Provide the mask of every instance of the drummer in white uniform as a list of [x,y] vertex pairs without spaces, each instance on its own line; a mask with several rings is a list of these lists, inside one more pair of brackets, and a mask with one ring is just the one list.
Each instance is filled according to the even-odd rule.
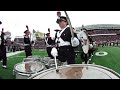
[[[83,28],[81,30],[77,35],[78,38],[81,42],[82,47],[83,46],[87,44],[88,36],[87,38],[86,30],[87,29]],[[88,55],[89,54],[87,54],[83,52],[82,51],[81,58],[84,62],[83,63],[87,64],[88,62],[88,58],[89,60]],[[86,49],[88,49],[87,47]]]

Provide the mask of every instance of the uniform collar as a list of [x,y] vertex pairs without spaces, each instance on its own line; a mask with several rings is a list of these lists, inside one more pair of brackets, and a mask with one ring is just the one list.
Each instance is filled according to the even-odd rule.
[[66,29],[68,26],[68,24],[65,28],[61,29],[61,31]]

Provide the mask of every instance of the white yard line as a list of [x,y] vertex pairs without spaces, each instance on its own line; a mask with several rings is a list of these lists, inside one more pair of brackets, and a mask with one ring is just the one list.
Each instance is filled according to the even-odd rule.
[[9,57],[23,52],[25,51],[17,51],[15,52],[7,53],[7,57]]

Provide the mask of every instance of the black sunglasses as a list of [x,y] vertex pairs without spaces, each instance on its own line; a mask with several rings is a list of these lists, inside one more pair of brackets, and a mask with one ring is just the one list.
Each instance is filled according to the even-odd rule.
[[61,21],[67,22],[67,21],[62,19],[58,19],[56,22],[56,23],[63,22]]

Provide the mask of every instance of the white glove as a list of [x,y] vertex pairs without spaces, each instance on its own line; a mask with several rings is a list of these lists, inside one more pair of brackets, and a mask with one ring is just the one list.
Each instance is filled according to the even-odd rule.
[[80,43],[78,39],[75,37],[72,39],[71,38],[71,43],[73,47],[77,47]]
[[56,48],[54,46],[51,51],[51,55],[54,57],[58,56],[58,52]]
[[90,47],[91,50],[93,47],[93,45],[92,44],[89,45]]

